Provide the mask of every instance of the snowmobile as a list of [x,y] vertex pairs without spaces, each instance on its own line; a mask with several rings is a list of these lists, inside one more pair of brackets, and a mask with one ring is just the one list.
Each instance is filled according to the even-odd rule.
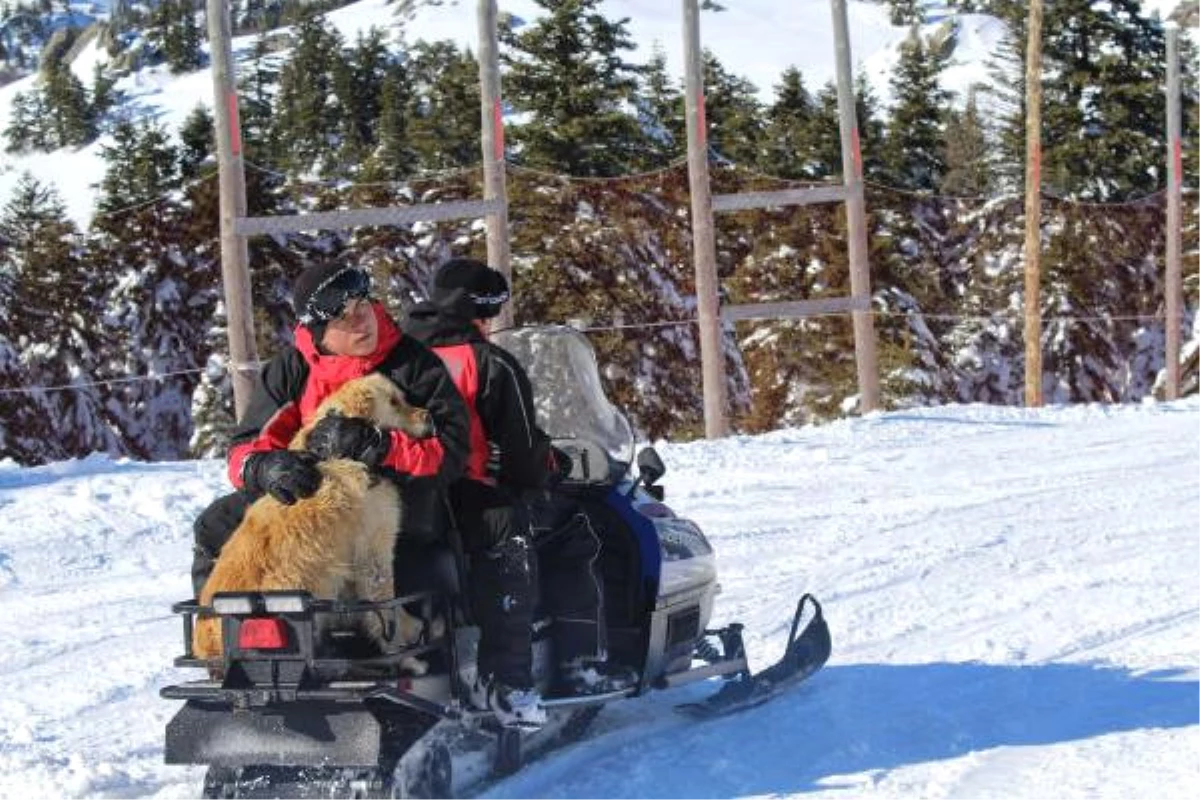
[[[435,545],[411,546],[397,561],[396,583],[406,594],[382,603],[315,598],[302,592],[273,591],[219,594],[204,608],[193,599],[172,606],[182,620],[184,651],[175,666],[205,670],[207,677],[162,688],[162,698],[186,701],[166,727],[166,763],[207,765],[203,797],[454,797],[514,771],[536,754],[580,737],[605,704],[699,681],[719,679],[723,686],[704,701],[674,706],[693,719],[716,716],[765,702],[819,670],[831,654],[830,634],[818,601],[808,593],[798,599],[783,658],[758,674],[749,672],[740,623],[708,628],[718,587],[713,548],[695,523],[674,513],[663,501],[663,462],[650,446],[634,455],[634,434],[626,418],[604,395],[593,349],[581,333],[566,327],[544,327],[500,333],[495,340],[521,360],[536,388],[539,424],[571,458],[571,471],[554,491],[574,513],[583,512],[603,541],[598,567],[603,581],[609,659],[636,672],[636,681],[618,690],[580,696],[555,696],[550,620],[538,619],[534,636],[534,677],[544,692],[548,723],[535,731],[501,727],[490,714],[473,710],[465,698],[474,675],[478,634],[461,595],[466,563],[451,523]],[[367,612],[393,625],[398,607],[445,624],[428,624],[418,643],[382,653],[349,622]],[[224,649],[220,659],[200,660],[191,652],[192,630],[199,614],[220,617]],[[420,657],[429,668],[422,676],[403,668]]]

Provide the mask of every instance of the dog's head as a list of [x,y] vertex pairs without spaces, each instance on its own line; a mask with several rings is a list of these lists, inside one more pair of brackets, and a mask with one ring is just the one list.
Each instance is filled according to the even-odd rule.
[[398,429],[415,438],[426,438],[434,433],[433,421],[428,411],[410,405],[401,390],[387,377],[377,372],[346,383],[322,403],[317,412],[316,419],[333,411],[348,416],[367,418],[384,428]]

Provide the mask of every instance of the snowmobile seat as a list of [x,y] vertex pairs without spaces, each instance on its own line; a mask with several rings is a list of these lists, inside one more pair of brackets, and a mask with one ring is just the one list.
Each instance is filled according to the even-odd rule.
[[429,591],[439,592],[451,597],[458,596],[461,591],[457,558],[452,548],[447,544],[436,542],[408,541],[401,537],[394,550],[394,576],[397,596]]
[[394,577],[397,596],[427,591],[436,591],[453,598],[459,596],[463,588],[462,547],[446,492],[431,479],[410,479],[405,484],[402,503],[403,511],[402,527],[394,551]]

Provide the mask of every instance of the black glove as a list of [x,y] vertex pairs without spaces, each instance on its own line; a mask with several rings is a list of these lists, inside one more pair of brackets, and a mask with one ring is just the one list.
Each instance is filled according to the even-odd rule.
[[322,419],[308,434],[306,449],[321,459],[346,458],[356,460],[372,468],[378,467],[391,449],[391,437],[369,421],[361,418],[330,414]]
[[319,489],[323,474],[317,469],[317,458],[307,453],[285,450],[273,450],[265,452],[251,454],[246,460],[243,474],[246,488],[257,493],[268,493],[284,504],[291,505],[301,499],[312,495]]

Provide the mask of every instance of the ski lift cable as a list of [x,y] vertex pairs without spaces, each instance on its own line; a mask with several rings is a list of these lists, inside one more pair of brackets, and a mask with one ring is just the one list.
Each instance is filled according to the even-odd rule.
[[481,163],[439,170],[433,170],[416,173],[402,180],[382,181],[355,183],[334,178],[324,179],[302,180],[296,179],[285,172],[244,159],[243,164],[258,172],[287,180],[293,185],[316,186],[344,189],[391,187],[404,187],[414,182],[449,179],[477,171],[483,167]]
[[[89,389],[93,387],[157,381],[206,372],[209,368],[201,367],[167,372],[155,375],[135,376],[43,386],[28,386],[0,388],[0,396],[5,396]],[[941,314],[910,311],[891,311],[874,309],[869,312],[874,318],[909,318],[930,320],[972,322],[996,322],[1006,319],[1020,319],[1021,311],[1005,311],[988,314]],[[582,333],[597,333],[636,330],[647,330],[697,324],[698,318],[679,319],[638,323],[616,323],[593,325],[566,325]],[[1093,322],[1162,322],[1162,314],[1130,314],[1126,315],[1065,315],[1042,318],[1046,327],[1059,323],[1070,325]],[[258,370],[263,362],[224,365],[224,371],[231,374],[239,370]],[[805,315],[804,319],[843,317],[847,312],[828,312]],[[541,326],[537,324],[513,326],[501,330],[520,330]],[[787,322],[793,320],[776,320]]]
[[[447,180],[479,170],[482,164],[417,173],[402,180],[354,183],[337,179],[295,180],[285,172],[244,159],[246,166],[258,172],[290,181],[294,185],[320,186],[348,190],[367,188],[403,187],[415,182]],[[679,168],[687,162],[686,156],[676,158],[659,168],[614,176],[578,176],[567,173],[549,171],[518,164],[506,159],[505,166],[515,172],[525,173],[563,182],[600,183],[616,183],[655,177]],[[736,170],[760,179],[792,186],[813,187],[842,184],[841,177],[836,175],[825,178],[788,178],[764,172],[726,157],[710,145],[710,154],[718,167]],[[981,195],[950,194],[900,187],[865,177],[862,183],[882,191],[930,199],[987,202],[1013,196],[1009,194]],[[1089,201],[1063,196],[1043,187],[1042,197],[1055,202],[1086,207],[1107,208],[1131,207],[1150,203],[1161,197],[1168,190],[1164,187],[1124,201]],[[92,218],[105,218],[119,215],[155,204],[178,192],[217,177],[216,169],[166,191],[154,198],[96,214]]]
[[117,208],[95,213],[91,219],[102,219],[117,216],[151,206],[163,201],[173,194],[192,188],[218,176],[218,169],[206,173],[165,191],[156,197]]
[[517,164],[506,160],[506,166],[516,172],[521,172],[565,182],[596,183],[607,183],[624,182],[658,176],[676,169],[687,161],[686,156],[674,159],[665,166],[650,170],[613,176],[580,176],[564,173],[557,173]]

